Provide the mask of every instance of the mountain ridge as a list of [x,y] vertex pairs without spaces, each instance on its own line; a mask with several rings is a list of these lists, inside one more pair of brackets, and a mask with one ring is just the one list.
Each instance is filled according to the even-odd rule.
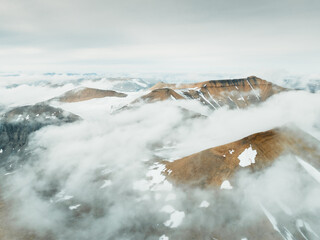
[[220,186],[223,182],[233,177],[237,170],[241,169],[241,154],[248,155],[254,162],[250,162],[244,167],[249,167],[250,170],[255,171],[262,169],[271,165],[275,159],[283,155],[292,154],[306,159],[318,167],[320,167],[320,157],[319,150],[320,142],[310,135],[296,128],[290,127],[282,127],[273,129],[263,132],[259,132],[238,140],[219,146],[207,149],[176,160],[172,162],[164,162],[166,165],[166,176],[175,183],[188,184],[204,187],[211,186]]
[[240,79],[212,80],[203,82],[186,84],[172,84],[158,83],[149,89],[150,92],[132,102],[131,105],[141,102],[152,103],[157,101],[170,100],[178,100],[182,99],[199,101],[201,104],[205,105],[214,110],[226,106],[233,108],[243,108],[265,101],[270,97],[281,92],[288,91],[290,90],[254,76]]
[[61,95],[57,97],[53,98],[47,101],[58,101],[68,103],[85,101],[90,100],[95,98],[114,97],[125,97],[128,95],[126,94],[111,90],[106,90],[94,88],[84,87],[80,87],[75,89],[68,91]]

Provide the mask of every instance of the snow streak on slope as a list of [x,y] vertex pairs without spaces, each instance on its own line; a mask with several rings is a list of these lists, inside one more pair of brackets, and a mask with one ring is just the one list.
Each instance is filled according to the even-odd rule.
[[320,183],[320,172],[314,167],[300,158],[297,158],[297,160],[301,165],[314,179]]

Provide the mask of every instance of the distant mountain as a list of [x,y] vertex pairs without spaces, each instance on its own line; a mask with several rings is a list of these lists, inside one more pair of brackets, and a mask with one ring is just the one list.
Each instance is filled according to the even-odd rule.
[[152,85],[152,84],[142,79],[138,78],[110,78],[112,79],[107,79],[113,82],[113,84],[112,89],[116,91],[129,92],[134,92],[142,90],[145,90],[151,87]]
[[273,161],[282,155],[291,155],[300,157],[310,162],[320,168],[320,152],[320,142],[316,139],[304,132],[296,128],[288,127],[283,127],[257,133],[236,141],[220,146],[208,149],[171,162],[166,162],[166,172],[169,179],[179,184],[189,184],[203,187],[214,186],[220,187],[224,181],[232,179],[236,172],[244,168],[249,168],[253,171],[260,170],[271,165]]
[[280,85],[286,87],[299,90],[304,90],[313,93],[319,92],[320,90],[320,79],[305,79],[297,77],[294,77],[290,78],[285,78],[280,81],[279,82]]
[[126,97],[127,95],[123,93],[121,93],[111,90],[106,90],[91,88],[81,87],[73,90],[71,90],[65,93],[58,97],[52,99],[48,101],[50,101],[54,100],[62,102],[77,102],[84,101],[96,98],[113,97]]
[[151,102],[167,100],[172,99],[170,100],[190,99],[198,101],[207,106],[213,109],[217,109],[224,106],[228,106],[231,108],[244,108],[250,105],[262,102],[275,94],[289,90],[256,77],[252,76],[247,78],[226,80],[213,80],[204,82],[189,84],[168,84],[160,82],[150,88],[151,92],[134,101],[131,105],[133,105],[139,102],[145,102],[149,103]]

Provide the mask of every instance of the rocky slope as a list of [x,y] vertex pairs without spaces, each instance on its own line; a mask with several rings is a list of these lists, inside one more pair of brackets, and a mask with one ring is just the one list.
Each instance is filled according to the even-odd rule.
[[171,84],[159,83],[150,88],[151,92],[134,101],[132,104],[139,102],[150,102],[161,101],[171,99],[171,100],[188,99],[196,100],[213,109],[217,109],[224,106],[228,106],[231,108],[244,108],[250,105],[265,101],[267,99],[275,94],[289,90],[271,83],[254,76],[241,79],[221,80],[213,80],[204,82],[189,84]]
[[126,97],[127,95],[123,93],[118,92],[111,90],[106,90],[91,88],[81,87],[76,89],[69,91],[58,97],[52,99],[48,101],[50,101],[54,100],[62,102],[77,102],[84,101],[96,98],[113,97]]
[[174,100],[183,99],[185,98],[173,90],[169,88],[160,88],[154,90],[138,99],[133,102],[134,103],[139,101],[143,101],[149,103],[155,102],[158,101],[162,101],[170,99]]
[[[273,203],[271,213],[265,205],[271,199],[277,202],[277,196],[274,196],[265,202],[260,202],[260,207],[264,215],[256,216],[254,221],[247,226],[239,227],[236,219],[240,217],[236,214],[239,210],[241,203],[229,201],[238,193],[242,191],[245,195],[245,189],[239,189],[237,174],[244,170],[250,173],[256,173],[269,167],[273,164],[275,160],[282,156],[290,156],[292,161],[297,160],[300,164],[301,171],[308,175],[311,179],[320,181],[320,176],[316,175],[312,168],[320,169],[320,142],[316,139],[304,132],[294,127],[282,127],[266,131],[257,133],[236,141],[220,146],[208,149],[171,162],[164,162],[165,166],[164,173],[169,180],[179,186],[181,186],[188,191],[189,187],[197,187],[209,189],[216,188],[220,188],[220,196],[215,198],[215,201],[224,202],[219,206],[224,209],[234,209],[226,219],[220,226],[214,226],[220,229],[207,235],[204,231],[190,230],[193,237],[187,234],[184,239],[206,239],[206,237],[211,235],[211,239],[241,239],[239,236],[247,236],[243,239],[284,239],[288,240],[295,239],[319,239],[318,235],[313,231],[307,223],[301,220],[301,218],[312,218],[312,213],[295,214],[287,213],[285,207],[274,207],[278,204]],[[293,188],[296,186],[287,186]]]
[[260,170],[271,165],[273,161],[282,155],[289,154],[300,157],[310,162],[316,167],[320,168],[320,142],[316,139],[304,132],[298,129],[290,127],[283,127],[274,129],[264,132],[260,132],[249,136],[234,142],[202,151],[172,162],[166,162],[166,173],[169,179],[179,184],[189,184],[202,187],[215,186],[220,186],[226,180],[232,179],[236,172],[244,168],[249,168],[253,171]]
[[60,125],[66,123],[70,123],[76,121],[80,119],[80,117],[74,114],[65,111],[59,108],[55,108],[45,104],[37,104],[33,105],[17,107],[5,113],[0,119],[0,152],[1,160],[13,153],[18,153],[22,151],[26,145],[28,141],[28,137],[31,133],[36,131],[45,126],[50,125]]

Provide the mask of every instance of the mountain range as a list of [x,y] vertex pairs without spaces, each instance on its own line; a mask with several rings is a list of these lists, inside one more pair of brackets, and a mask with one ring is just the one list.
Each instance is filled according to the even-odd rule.
[[[161,240],[176,239],[320,239],[319,223],[320,141],[317,134],[301,128],[306,121],[314,131],[318,131],[318,115],[302,116],[301,125],[289,122],[285,124],[237,138],[222,145],[202,146],[202,139],[193,138],[195,129],[202,129],[204,138],[210,136],[214,139],[216,133],[204,124],[224,113],[247,113],[255,109],[266,109],[268,105],[297,92],[304,94],[304,90],[285,88],[257,77],[251,76],[246,78],[218,80],[179,84],[159,82],[153,85],[141,79],[125,80],[122,86],[109,83],[116,88],[107,89],[79,86],[36,104],[12,107],[6,110],[0,118],[0,158],[2,181],[0,209],[0,238],[5,239],[70,239],[70,235],[77,239],[157,239]],[[183,155],[184,151],[175,151],[185,138],[202,150]],[[103,109],[107,113],[108,106],[114,110],[98,119],[93,118]],[[173,157],[156,156],[158,149],[168,151]],[[94,117],[87,119],[78,109],[89,112]],[[251,129],[251,125],[239,124],[239,128]],[[319,100],[318,92],[307,95]],[[46,223],[37,223],[42,218],[49,218]],[[232,130],[226,130],[225,135],[233,136]],[[52,222],[46,213],[52,213]],[[283,199],[290,199],[287,206]],[[273,183],[282,179],[285,183]],[[95,108],[99,103],[103,108]],[[177,152],[182,156],[176,158]],[[24,181],[27,185],[23,191]]]

